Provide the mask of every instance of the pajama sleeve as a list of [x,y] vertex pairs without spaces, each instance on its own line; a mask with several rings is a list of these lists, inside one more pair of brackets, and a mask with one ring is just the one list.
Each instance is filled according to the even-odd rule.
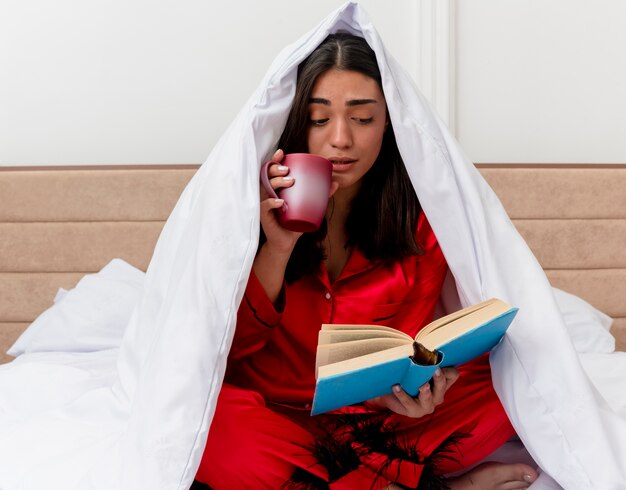
[[237,322],[233,343],[230,352],[230,359],[236,360],[251,354],[263,348],[267,342],[272,331],[281,321],[285,302],[285,287],[282,288],[276,306],[271,302],[253,270],[252,269],[241,304],[238,311]]

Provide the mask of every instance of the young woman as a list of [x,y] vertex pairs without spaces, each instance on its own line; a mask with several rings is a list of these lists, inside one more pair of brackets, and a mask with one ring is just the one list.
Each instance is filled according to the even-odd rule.
[[[444,368],[413,398],[396,385],[392,394],[326,415],[310,417],[309,412],[315,384],[314,370],[318,331],[322,323],[375,323],[389,325],[412,336],[432,319],[448,266],[415,194],[398,150],[388,115],[375,55],[364,40],[346,33],[329,36],[299,67],[295,100],[273,160],[280,162],[286,152],[311,152],[333,161],[333,182],[324,224],[318,232],[303,235],[281,228],[274,213],[283,201],[262,196],[260,218],[263,236],[238,316],[238,322],[226,375],[197,479],[215,488],[451,488],[502,489],[525,488],[538,476],[528,465],[485,464],[470,470],[458,477],[445,479],[443,475],[472,467],[515,434],[493,388],[486,356],[458,368]],[[277,163],[268,170],[274,190],[294,185],[287,168]]]

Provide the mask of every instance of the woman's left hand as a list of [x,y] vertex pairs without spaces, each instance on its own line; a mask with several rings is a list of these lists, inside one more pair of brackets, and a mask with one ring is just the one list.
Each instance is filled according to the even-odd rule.
[[419,418],[425,415],[432,414],[437,406],[443,403],[446,392],[459,377],[459,373],[455,368],[449,367],[448,368],[438,369],[433,377],[433,388],[430,387],[430,383],[426,383],[420,387],[418,395],[414,398],[404,391],[400,385],[394,385],[392,393],[369,400],[365,404],[368,408],[372,408],[377,410],[386,409],[398,414],[414,418]]

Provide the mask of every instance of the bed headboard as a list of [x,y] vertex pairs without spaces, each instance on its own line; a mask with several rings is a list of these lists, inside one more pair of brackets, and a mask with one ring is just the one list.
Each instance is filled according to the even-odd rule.
[[[98,271],[114,257],[119,257],[145,271],[162,227],[182,190],[198,166],[170,166],[50,167],[0,168],[0,317],[0,363],[11,359],[3,353],[30,322],[51,305],[58,287],[71,288],[84,274]],[[484,165],[479,169],[499,196],[513,221],[536,255],[553,285],[580,296],[615,319],[613,330],[622,351],[626,345],[626,166],[563,166]]]
[[118,257],[145,271],[163,225],[183,189],[199,166],[164,166],[58,167],[20,167],[0,169],[0,194],[3,204],[0,208],[0,363],[11,359],[3,353],[26,327],[43,311],[51,305],[58,288],[72,288],[85,273],[97,272],[113,258]]
[[618,350],[626,350],[626,165],[478,165],[479,169],[499,197],[516,227],[527,242],[545,271],[552,285],[577,295],[614,318],[612,333],[617,337]]

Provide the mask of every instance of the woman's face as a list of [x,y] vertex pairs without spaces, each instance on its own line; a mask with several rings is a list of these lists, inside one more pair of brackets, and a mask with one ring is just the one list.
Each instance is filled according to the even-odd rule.
[[387,123],[387,114],[384,96],[378,84],[374,79],[355,71],[331,69],[318,77],[313,87],[309,105],[308,152],[323,156],[333,162],[333,180],[339,184],[339,190],[358,186],[362,178],[374,164],[380,151],[384,133]]

